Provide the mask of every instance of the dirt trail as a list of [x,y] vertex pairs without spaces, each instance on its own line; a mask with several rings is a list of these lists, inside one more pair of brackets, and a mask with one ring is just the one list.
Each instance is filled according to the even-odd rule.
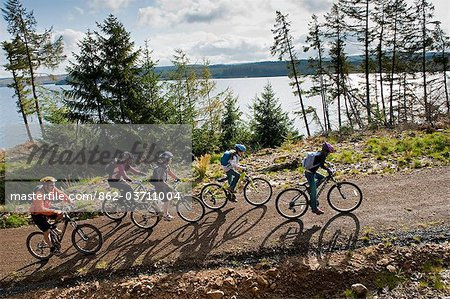
[[[145,267],[154,268],[166,263],[173,264],[197,264],[208,260],[213,260],[215,256],[237,255],[295,244],[302,252],[307,253],[310,247],[325,248],[339,239],[344,243],[361,237],[368,232],[376,233],[401,230],[406,231],[438,224],[448,227],[447,221],[450,217],[450,166],[382,176],[378,175],[349,179],[359,185],[364,194],[363,204],[354,214],[339,215],[330,208],[324,199],[325,194],[321,195],[321,206],[327,213],[318,217],[309,212],[297,221],[287,221],[277,214],[274,205],[274,196],[266,207],[253,208],[241,197],[238,203],[229,203],[221,211],[208,213],[200,223],[193,225],[187,225],[180,218],[170,222],[161,221],[153,231],[144,231],[134,226],[127,217],[120,223],[114,223],[104,216],[87,221],[100,228],[106,241],[97,256],[81,256],[70,246],[68,238],[63,246],[64,251],[62,257],[54,257],[46,263],[38,263],[28,252],[25,246],[26,236],[37,229],[33,226],[0,230],[0,237],[3,249],[0,254],[0,290],[15,283],[47,282],[53,279],[68,279],[89,273],[128,270],[132,267]],[[275,196],[281,190],[275,190]]]

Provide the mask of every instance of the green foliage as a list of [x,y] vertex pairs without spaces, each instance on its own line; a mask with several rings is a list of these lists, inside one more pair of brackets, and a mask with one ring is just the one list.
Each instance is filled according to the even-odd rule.
[[266,83],[264,90],[260,97],[256,97],[252,105],[253,117],[251,124],[251,128],[253,133],[253,143],[258,145],[261,147],[278,147],[283,143],[288,133],[293,131],[292,124],[292,120],[290,120],[287,113],[282,111],[282,109],[278,99],[276,98],[270,83]]
[[397,286],[402,283],[406,280],[405,276],[400,272],[396,273],[392,273],[388,271],[384,271],[377,274],[374,281],[375,285],[378,289],[383,289],[387,287],[391,290],[395,288]]
[[210,164],[211,156],[210,154],[204,154],[206,155],[202,155],[198,160],[197,157],[194,163],[194,167],[195,175],[200,179],[198,180],[202,180],[205,178]]
[[0,218],[0,228],[15,228],[23,226],[28,224],[28,219],[26,215],[18,214],[13,214],[8,216]]
[[333,162],[337,162],[347,164],[353,164],[362,161],[362,155],[356,151],[352,150],[341,150],[329,156],[329,160]]

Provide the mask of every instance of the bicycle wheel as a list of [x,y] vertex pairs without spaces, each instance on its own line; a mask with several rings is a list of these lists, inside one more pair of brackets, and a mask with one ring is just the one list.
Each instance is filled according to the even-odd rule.
[[358,208],[362,201],[362,193],[359,187],[353,183],[347,182],[341,182],[332,186],[329,191],[327,197],[329,205],[335,210],[339,212],[350,212]]
[[253,178],[248,181],[244,187],[244,197],[250,205],[259,206],[263,205],[269,201],[272,195],[272,187],[270,183],[266,180],[262,178]]
[[198,197],[188,196],[183,196],[183,198],[177,202],[177,212],[180,217],[184,220],[188,222],[192,223],[200,221],[203,217],[205,213],[205,209],[201,201]]
[[225,206],[228,200],[228,192],[220,185],[215,183],[211,183],[206,185],[202,188],[200,197],[204,205],[210,209],[215,210],[217,210]]
[[43,232],[33,232],[27,237],[26,244],[27,248],[31,255],[38,259],[43,260],[49,259],[51,255],[50,248],[50,247],[45,241]]
[[74,229],[72,233],[72,242],[75,248],[80,252],[84,254],[93,254],[97,252],[102,246],[103,242],[103,238],[100,230],[96,227],[90,224],[80,224]]
[[289,188],[284,190],[277,196],[276,201],[276,208],[279,214],[284,217],[288,219],[295,219],[300,217],[305,214],[308,208],[309,202],[307,195],[303,191],[299,189],[293,188]]
[[121,220],[126,216],[127,212],[127,208],[125,204],[122,201],[118,200],[104,200],[102,204],[102,211],[104,215],[105,215],[112,220],[117,221]]
[[154,227],[158,224],[161,219],[162,214],[159,208],[156,203],[152,202],[143,202],[136,205],[133,212],[131,212],[131,219],[134,224],[140,228],[145,229],[150,229]]

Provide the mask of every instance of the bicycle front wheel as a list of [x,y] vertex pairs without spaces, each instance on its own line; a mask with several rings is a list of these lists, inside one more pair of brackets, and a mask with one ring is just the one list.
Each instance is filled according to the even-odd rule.
[[143,203],[137,204],[133,212],[131,212],[131,219],[134,224],[140,228],[145,229],[150,229],[154,227],[158,224],[161,219],[162,213],[156,203],[152,202],[147,202]]
[[215,210],[221,209],[221,208],[225,206],[228,200],[228,194],[226,190],[220,185],[218,184],[212,183],[206,185],[202,188],[200,198],[204,205],[210,209]]
[[102,246],[103,242],[103,238],[100,230],[96,227],[90,224],[80,224],[74,229],[72,233],[72,242],[75,248],[80,252],[84,254],[93,254],[100,250]]
[[272,195],[272,187],[270,183],[266,180],[262,178],[253,178],[248,181],[244,187],[244,197],[250,205],[259,206],[266,204],[270,199]]
[[295,219],[300,217],[305,214],[308,208],[309,201],[307,196],[302,190],[294,188],[288,188],[283,191],[277,196],[276,201],[276,208],[279,214],[284,217],[288,219]]
[[112,220],[117,221],[121,220],[125,217],[127,213],[127,208],[123,201],[117,200],[104,200],[102,204],[102,211],[104,215],[105,215]]
[[193,223],[200,221],[203,217],[205,213],[205,209],[201,201],[198,197],[189,196],[185,196],[180,200],[178,201],[177,206],[177,212],[180,217],[184,220],[188,222]]
[[361,204],[363,195],[359,187],[353,183],[347,182],[340,182],[332,186],[329,191],[327,197],[329,205],[335,210],[339,212],[350,212],[358,208]]
[[27,248],[31,255],[38,259],[42,260],[46,260],[50,258],[51,254],[50,249],[50,247],[45,241],[43,232],[33,232],[27,237],[26,244]]

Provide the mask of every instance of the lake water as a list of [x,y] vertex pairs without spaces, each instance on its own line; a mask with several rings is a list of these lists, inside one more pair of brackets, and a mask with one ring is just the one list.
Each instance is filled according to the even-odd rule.
[[[223,79],[215,79],[217,92],[230,88],[238,98],[238,103],[245,119],[249,119],[250,115],[250,105],[257,95],[260,96],[263,91],[266,84],[270,82],[277,98],[279,99],[282,109],[290,114],[290,116],[294,121],[294,125],[302,134],[306,134],[303,120],[296,116],[293,112],[301,110],[298,97],[292,93],[292,89],[289,84],[290,80],[288,77],[264,77],[260,78],[245,78]],[[26,129],[22,126],[23,122],[21,114],[18,111],[13,89],[5,87],[0,87],[0,148],[7,148],[22,143],[27,140]],[[319,97],[310,98],[304,97],[305,108],[309,106],[315,107],[320,118],[322,115],[321,103]],[[37,119],[36,115],[28,118],[34,132],[39,132]],[[320,127],[313,122],[310,122],[310,129],[312,133],[320,131]],[[306,80],[302,85],[302,89],[308,89],[311,84],[310,80]],[[52,86],[49,88],[62,88],[59,86]],[[332,116],[336,115],[331,108]]]

